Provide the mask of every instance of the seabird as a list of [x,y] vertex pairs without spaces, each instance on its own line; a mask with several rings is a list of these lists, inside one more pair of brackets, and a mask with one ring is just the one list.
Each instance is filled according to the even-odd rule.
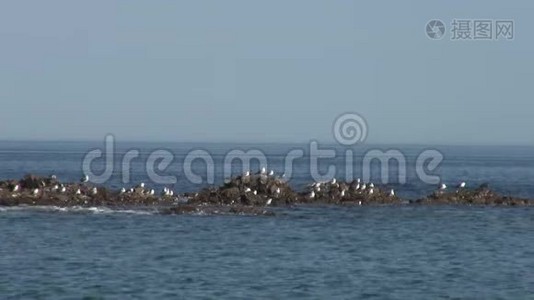
[[76,194],[76,195],[80,195],[81,194],[81,190],[79,189],[77,189]]
[[461,182],[458,186],[458,188],[465,188],[466,186],[466,182]]
[[140,188],[144,188],[145,187],[145,183],[143,182],[142,181],[139,185]]
[[266,174],[266,168],[264,167],[262,167],[261,172],[261,174]]
[[98,191],[96,187],[95,186],[92,190],[92,194],[95,195],[99,192]]
[[315,192],[313,191],[311,191],[309,195],[309,198],[313,198],[311,199],[315,198]]
[[361,199],[358,203],[358,205],[360,205],[361,207],[362,203],[362,202]]
[[266,205],[270,205],[272,202],[272,198],[269,198],[266,203]]
[[37,188],[33,190],[33,195],[37,195],[39,193],[39,189]]
[[372,187],[371,189],[370,187],[369,192],[370,195],[374,193],[374,191]]
[[60,191],[61,193],[65,193],[66,191],[66,187],[63,186]]
[[278,187],[275,192],[276,194],[280,194],[281,191],[279,187]]
[[124,194],[126,191],[127,190],[123,187],[122,189],[121,187],[120,194]]
[[336,184],[337,180],[336,182],[336,178],[333,178],[331,182],[331,184]]
[[374,184],[372,183],[370,183],[369,186],[370,188],[374,188]]
[[84,176],[80,181],[83,183],[85,183],[89,181],[89,176],[88,175],[84,175]]
[[361,183],[361,179],[360,178],[356,178],[358,179],[356,180],[359,185]]
[[253,193],[255,195],[257,195],[257,190],[254,190]]
[[56,184],[53,188],[54,191],[57,191],[59,188],[58,184],[57,186]]
[[247,177],[251,176],[250,175],[250,171],[246,171],[244,176]]
[[447,187],[443,182],[439,187],[439,190],[445,190]]
[[15,192],[19,191],[20,187],[18,184],[14,186],[12,190],[14,192]]
[[395,196],[395,193],[393,189],[391,189],[389,195],[391,197]]
[[274,176],[274,170],[270,170],[269,174],[267,175],[271,176]]
[[53,180],[57,179],[56,175],[51,175],[51,179],[55,179]]
[[361,186],[360,190],[362,191],[365,191],[367,187],[365,183]]
[[344,197],[345,195],[345,190],[342,190],[341,193],[341,197]]

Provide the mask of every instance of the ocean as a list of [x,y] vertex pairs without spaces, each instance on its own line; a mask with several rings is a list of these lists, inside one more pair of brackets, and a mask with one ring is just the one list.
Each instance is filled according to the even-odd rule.
[[[428,299],[438,298],[525,299],[534,296],[534,209],[530,207],[410,206],[359,207],[298,206],[275,209],[276,216],[202,215],[160,215],[156,211],[135,209],[30,207],[0,208],[0,299],[36,298],[65,299],[76,298],[98,299],[102,298],[297,299]],[[321,144],[322,149],[334,149],[337,157],[320,159],[317,169],[324,174],[330,165],[336,167],[336,179],[345,180],[347,150],[351,150],[353,177],[364,177],[363,157],[371,150],[398,150],[406,159],[405,168],[391,162],[387,183],[382,180],[379,166],[370,167],[371,180],[378,185],[396,189],[398,195],[415,200],[433,191],[437,187],[418,177],[416,159],[424,150],[433,149],[442,154],[443,160],[431,173],[450,186],[465,180],[470,188],[487,182],[497,192],[534,199],[534,147],[445,146],[441,147],[399,145],[360,146],[351,148]],[[303,189],[312,180],[309,145],[282,144],[117,143],[115,147],[112,176],[103,184],[114,189],[144,182],[155,188],[170,186],[177,192],[191,192],[209,185],[206,165],[199,158],[190,167],[203,180],[199,183],[192,183],[184,170],[185,160],[192,150],[204,150],[213,160],[213,185],[224,182],[225,166],[237,173],[241,172],[239,163],[225,161],[230,151],[258,149],[265,155],[269,168],[278,174],[287,173],[287,152],[303,148],[305,157],[294,160],[289,181],[296,189]],[[20,178],[25,174],[56,175],[61,181],[77,181],[83,174],[82,160],[88,151],[105,146],[100,142],[0,142],[0,179]],[[173,153],[172,162],[163,170],[155,169],[159,175],[174,175],[178,181],[172,185],[153,182],[147,172],[147,160],[156,149]],[[123,157],[131,149],[139,150],[139,157],[131,160],[129,184],[123,182]],[[96,174],[105,169],[104,160],[95,160],[93,169]],[[405,169],[404,184],[398,175],[400,169]],[[256,171],[260,164],[253,162],[249,168]]]

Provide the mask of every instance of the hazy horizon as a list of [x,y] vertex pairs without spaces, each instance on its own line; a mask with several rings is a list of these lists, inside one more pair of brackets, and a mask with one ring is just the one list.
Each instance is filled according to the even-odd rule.
[[[155,1],[147,2],[103,1],[77,2],[52,0],[47,2],[27,1],[0,3],[0,105],[0,141],[79,141],[102,142],[109,132],[123,142],[151,142],[306,143],[312,139],[333,144],[332,125],[336,117],[348,112],[356,112],[365,118],[369,127],[366,144],[389,145],[490,145],[534,146],[534,108],[533,96],[534,62],[534,41],[528,31],[534,24],[531,14],[534,2],[524,1],[505,2],[487,1],[430,3],[418,1],[361,4],[354,1],[275,1],[251,3],[246,1]],[[514,20],[514,40],[454,41],[449,39],[452,19]],[[425,34],[425,25],[434,18],[445,22],[447,32],[443,40],[432,40]]]

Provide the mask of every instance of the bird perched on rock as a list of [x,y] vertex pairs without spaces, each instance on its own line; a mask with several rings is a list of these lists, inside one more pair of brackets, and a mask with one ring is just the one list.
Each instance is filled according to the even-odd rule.
[[99,192],[98,191],[96,187],[95,186],[92,190],[92,194],[95,195]]
[[442,191],[446,189],[447,189],[447,188],[446,184],[442,183],[441,185],[440,183],[439,190],[443,190]]
[[63,193],[67,192],[66,191],[66,187],[63,186],[63,188],[62,186],[60,192]]
[[395,191],[392,189],[391,188],[389,195],[390,197],[394,197],[395,195]]
[[315,192],[313,191],[311,191],[309,195],[310,200],[311,199],[314,199],[315,197]]
[[466,186],[466,182],[461,182],[458,186],[458,188],[465,188]]
[[274,170],[270,170],[269,174],[267,175],[271,176],[274,176]]
[[123,186],[120,191],[120,194],[122,194],[126,193],[126,190]]
[[20,188],[20,187],[18,184],[16,185],[12,188],[12,192],[18,192]]
[[88,175],[84,175],[84,177],[82,177],[80,181],[83,183],[87,183],[89,181],[89,177]]
[[37,195],[39,192],[39,188],[38,190],[37,188],[33,190],[33,195]]
[[266,205],[270,205],[272,202],[272,198],[269,198],[266,203]]

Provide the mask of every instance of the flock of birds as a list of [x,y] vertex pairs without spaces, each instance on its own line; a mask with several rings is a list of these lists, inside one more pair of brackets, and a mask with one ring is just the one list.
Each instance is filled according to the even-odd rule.
[[[339,189],[339,195],[342,199],[349,192],[363,194],[373,195],[375,191],[375,186],[372,182],[365,183],[359,178],[352,182],[349,186],[345,185],[340,185],[334,177],[331,181],[319,182],[315,182],[308,186],[309,190],[308,198],[313,199],[317,198],[321,191]],[[145,183],[142,182],[134,188],[127,189],[122,187],[119,194],[132,194],[138,192],[145,195],[155,196],[155,189],[149,189],[145,190]],[[62,184],[56,184],[49,189],[51,192],[67,193],[67,187]],[[275,172],[271,169],[268,173],[266,168],[262,168],[256,175],[265,176],[275,176]],[[164,186],[160,196],[169,197],[174,196],[174,191]],[[446,191],[447,187],[446,183],[440,183],[437,190],[442,193]],[[250,193],[257,195],[257,191],[246,186],[244,193]],[[18,192],[22,189],[18,183],[12,187],[12,192]],[[88,183],[90,180],[89,176],[85,175],[80,180],[81,183]],[[466,186],[466,182],[460,182],[456,187],[463,190]],[[94,187],[89,190],[92,195],[98,195],[98,189]],[[37,196],[41,191],[38,187],[32,190],[33,195]],[[277,187],[272,194],[279,196],[281,192],[280,187]],[[394,189],[390,189],[387,196],[394,197],[395,193]],[[242,176],[246,178],[251,176],[251,171],[246,171]],[[76,195],[82,195],[82,191],[79,187],[75,192]],[[49,178],[56,180],[57,176],[53,175]],[[280,179],[284,178],[286,174],[283,174]],[[272,200],[271,198],[267,202],[268,205]]]

